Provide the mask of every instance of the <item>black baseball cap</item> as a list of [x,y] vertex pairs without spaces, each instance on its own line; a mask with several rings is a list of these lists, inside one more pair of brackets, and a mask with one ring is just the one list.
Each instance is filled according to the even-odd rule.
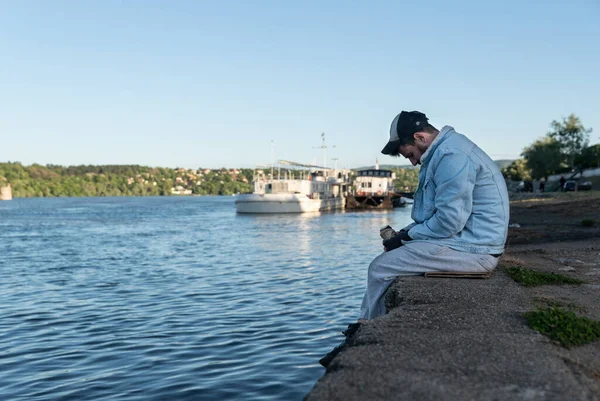
[[423,130],[428,125],[428,119],[425,114],[417,111],[403,111],[396,116],[392,122],[390,129],[390,138],[388,144],[382,149],[381,153],[388,155],[394,154],[399,146],[407,142],[406,139],[410,138],[415,133]]

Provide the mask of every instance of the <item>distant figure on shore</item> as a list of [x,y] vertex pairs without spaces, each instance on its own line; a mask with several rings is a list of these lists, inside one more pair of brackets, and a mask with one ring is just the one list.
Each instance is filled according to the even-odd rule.
[[[413,223],[405,227],[389,239],[383,241],[384,252],[373,260],[368,269],[367,288],[363,299],[358,322],[349,325],[345,333],[348,339],[365,321],[386,314],[383,296],[387,289],[398,276],[420,275],[429,272],[444,271],[467,272],[487,272],[496,268],[499,256],[503,253],[507,236],[509,219],[509,201],[505,181],[498,167],[490,157],[465,136],[458,133],[451,126],[445,126],[439,131],[429,123],[425,114],[416,111],[410,112],[403,111],[395,117],[391,125],[389,141],[382,151],[385,155],[402,156],[410,161],[413,166],[420,164],[419,185],[414,195],[412,214]],[[326,367],[345,346],[345,341],[319,361]]]
[[565,187],[566,180],[564,176],[565,175],[561,176],[559,181],[560,185],[561,192],[562,191],[564,191],[564,187]]
[[539,189],[541,193],[545,192],[545,180],[541,180],[539,185]]

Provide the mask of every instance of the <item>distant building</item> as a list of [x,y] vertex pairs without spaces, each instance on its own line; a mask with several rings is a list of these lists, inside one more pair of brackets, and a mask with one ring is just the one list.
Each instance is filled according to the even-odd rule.
[[394,191],[393,184],[395,177],[395,173],[389,170],[379,170],[377,164],[376,169],[363,170],[359,171],[353,183],[355,194],[359,196],[382,196]]
[[183,187],[179,185],[171,189],[171,193],[175,195],[190,195],[192,194],[192,190],[186,189]]
[[12,200],[12,190],[10,184],[6,184],[6,186],[1,186],[4,184],[0,184],[0,201],[5,200]]

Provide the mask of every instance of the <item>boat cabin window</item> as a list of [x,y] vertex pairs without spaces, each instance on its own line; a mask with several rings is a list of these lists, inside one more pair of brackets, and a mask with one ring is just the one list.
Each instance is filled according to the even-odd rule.
[[[390,177],[392,176],[392,172],[387,170],[363,170],[358,172],[358,176],[367,177],[367,176],[374,177],[372,176],[381,177]],[[338,177],[341,178],[341,175]]]

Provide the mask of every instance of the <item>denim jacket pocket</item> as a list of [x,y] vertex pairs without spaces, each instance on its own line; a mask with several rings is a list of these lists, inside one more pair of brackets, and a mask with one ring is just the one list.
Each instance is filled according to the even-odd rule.
[[428,181],[424,183],[422,190],[422,203],[423,209],[428,217],[427,218],[431,217],[435,211],[435,193],[436,187],[432,178]]

